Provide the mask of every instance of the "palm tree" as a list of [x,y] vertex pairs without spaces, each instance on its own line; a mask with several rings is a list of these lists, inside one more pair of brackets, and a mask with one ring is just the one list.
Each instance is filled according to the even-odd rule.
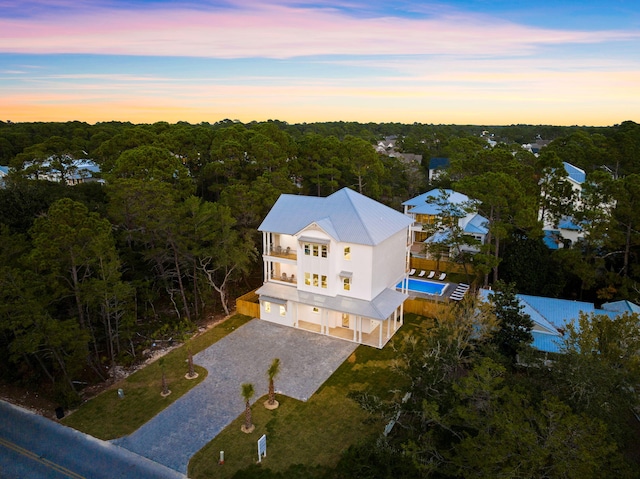
[[194,379],[198,377],[198,373],[195,372],[194,368],[193,357],[190,346],[187,347],[188,359],[188,371],[185,377],[188,379]]
[[158,362],[162,372],[162,390],[161,395],[164,397],[168,396],[171,392],[168,388],[165,371],[164,358],[160,358]]
[[278,407],[279,403],[275,400],[275,396],[274,379],[280,372],[280,362],[279,358],[275,358],[268,369],[267,373],[269,380],[269,386],[268,399],[264,406],[270,409],[274,409]]
[[242,431],[246,433],[252,433],[255,427],[252,423],[250,400],[253,396],[255,391],[253,385],[249,383],[244,383],[241,387],[242,391],[241,392],[242,396],[245,401],[245,422],[241,428]]

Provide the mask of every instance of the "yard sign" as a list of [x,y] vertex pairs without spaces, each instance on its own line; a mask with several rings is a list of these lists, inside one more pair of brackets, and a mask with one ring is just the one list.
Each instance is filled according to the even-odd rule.
[[257,443],[258,447],[258,462],[261,462],[262,456],[266,457],[267,450],[266,435],[265,433],[258,441]]

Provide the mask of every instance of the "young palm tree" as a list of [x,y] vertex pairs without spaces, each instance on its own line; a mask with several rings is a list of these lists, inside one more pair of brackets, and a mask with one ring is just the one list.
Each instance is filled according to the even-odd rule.
[[168,386],[166,378],[164,362],[164,358],[160,358],[158,362],[162,372],[162,390],[161,395],[164,396],[168,396],[171,392],[168,388]]
[[187,379],[195,379],[199,375],[195,372],[194,368],[193,357],[191,350],[191,349],[188,345],[187,349],[188,355],[188,372],[186,376]]
[[279,358],[275,358],[272,362],[270,366],[267,371],[269,382],[268,400],[265,404],[266,407],[270,409],[274,409],[278,407],[278,401],[275,400],[274,378],[279,374],[280,370],[280,362]]
[[241,387],[242,391],[241,392],[242,396],[245,401],[245,422],[241,429],[244,433],[252,433],[255,427],[252,423],[251,408],[250,401],[254,394],[254,388],[252,384],[248,383],[244,383]]

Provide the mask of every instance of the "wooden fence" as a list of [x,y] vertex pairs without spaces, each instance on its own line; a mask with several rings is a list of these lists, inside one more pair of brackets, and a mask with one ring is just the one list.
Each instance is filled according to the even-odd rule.
[[260,318],[260,311],[259,298],[254,289],[253,291],[250,292],[243,295],[236,299],[236,309],[237,313],[242,314],[249,316],[253,318]]

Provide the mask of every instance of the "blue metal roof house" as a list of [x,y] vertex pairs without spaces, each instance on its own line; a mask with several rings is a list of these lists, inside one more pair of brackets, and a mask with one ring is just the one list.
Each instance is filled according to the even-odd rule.
[[[593,303],[554,298],[517,294],[516,296],[519,300],[522,307],[522,311],[530,316],[534,324],[532,332],[533,338],[532,346],[541,351],[546,352],[561,353],[563,334],[570,322],[577,322],[581,313],[590,314],[607,315],[614,318],[626,313],[640,313],[640,307],[629,301],[620,301],[602,304],[601,308],[596,308]],[[489,290],[480,290],[480,295],[484,300],[488,300]]]
[[[484,243],[488,230],[488,220],[470,208],[472,201],[468,196],[450,189],[434,189],[403,202],[404,212],[414,220],[412,228],[412,242],[415,246],[411,249],[416,254],[420,254],[422,249],[421,243],[439,243],[446,242],[451,233],[444,224],[446,212],[443,206],[436,201],[444,196],[446,202],[459,208],[460,214],[457,223],[462,233],[480,243]],[[477,252],[479,248],[472,244],[459,246],[462,251]],[[426,231],[436,225],[436,231],[429,235]]]

